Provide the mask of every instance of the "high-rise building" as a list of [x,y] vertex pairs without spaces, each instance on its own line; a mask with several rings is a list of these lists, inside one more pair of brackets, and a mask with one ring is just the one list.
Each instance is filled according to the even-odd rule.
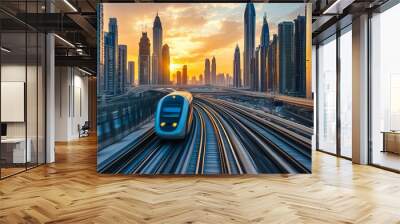
[[226,87],[231,87],[233,85],[233,81],[232,78],[229,74],[228,72],[226,75]]
[[117,92],[119,94],[121,94],[125,92],[127,81],[127,45],[118,45],[118,52],[119,50],[118,57],[118,80],[116,84]]
[[204,84],[203,80],[203,76],[201,73],[199,76],[199,84]]
[[177,78],[176,73],[174,73],[172,74],[172,78],[171,82],[173,83],[177,83]]
[[162,80],[161,84],[162,84],[166,85],[170,83],[170,59],[169,46],[166,44],[164,44],[162,48]]
[[178,87],[180,85],[182,85],[182,76],[181,71],[177,71],[176,75],[177,79],[177,83]]
[[109,36],[108,32],[104,32],[104,68],[103,93],[109,94],[108,88],[109,86],[109,78],[112,78],[112,69],[113,67],[112,60],[111,54],[112,56],[111,42],[110,44]]
[[214,84],[212,85],[216,84],[216,60],[214,56],[213,57],[211,63],[211,84]]
[[193,75],[191,79],[190,85],[191,84],[192,85],[196,85],[197,84],[197,80],[195,75]]
[[162,52],[163,32],[160,18],[157,12],[157,14],[154,20],[153,27],[153,47],[152,68],[152,84],[161,84],[162,82]]
[[294,93],[295,89],[295,82],[294,55],[294,26],[293,22],[287,22],[283,22],[278,24],[278,32],[279,42],[278,46],[279,54],[279,90],[281,94],[290,95]]
[[233,67],[233,87],[238,88],[242,87],[241,86],[241,76],[240,59],[240,50],[238,45],[236,45],[234,56]]
[[104,34],[103,27],[104,23],[103,16],[104,16],[103,11],[103,4],[97,4],[97,30],[96,37],[97,35],[96,41],[97,39],[97,69],[98,73],[97,78],[97,94],[103,94],[105,90],[105,81],[104,62],[105,58],[104,53]]
[[216,85],[221,86],[225,86],[225,74],[223,73],[219,73],[216,78]]
[[263,24],[261,32],[260,45],[260,87],[259,91],[264,92],[266,91],[268,78],[267,77],[267,56],[270,38],[269,33],[269,28],[266,15],[264,15],[263,20]]
[[306,16],[298,16],[294,21],[295,26],[294,41],[294,47],[295,55],[294,59],[295,67],[295,91],[297,96],[302,97],[306,97]]
[[205,70],[204,68],[205,83],[206,85],[210,85],[211,78],[210,75],[211,77],[210,68],[210,61],[207,57],[207,59],[205,59]]
[[128,64],[128,82],[127,87],[131,87],[135,85],[135,62],[133,61],[129,61]]
[[247,3],[246,6],[244,17],[244,68],[243,75],[244,83],[244,87],[250,87],[251,64],[251,61],[254,54],[255,46],[255,28],[256,20],[255,22],[256,14],[255,9],[253,3]]
[[117,95],[118,73],[117,65],[118,51],[118,33],[117,18],[109,18],[109,32],[105,34],[104,48],[105,52],[105,86],[105,90],[107,94],[113,95]]
[[139,47],[138,66],[139,84],[142,85],[146,85],[150,84],[150,41],[147,35],[147,32],[142,32],[142,36],[139,43]]
[[187,69],[187,65],[183,65],[182,72],[182,85],[187,85],[188,83],[188,78]]
[[260,84],[259,81],[260,80],[259,77],[260,70],[259,69],[259,65],[260,57],[259,59],[260,51],[260,47],[257,47],[255,51],[254,52],[251,62],[251,66],[250,85],[250,89],[253,91],[258,91],[259,89]]
[[278,35],[274,34],[268,50],[267,61],[268,59],[267,68],[267,88],[266,92],[275,92],[279,89],[277,84],[279,79],[278,74],[278,67],[279,63],[278,56],[278,46],[277,48],[278,42]]

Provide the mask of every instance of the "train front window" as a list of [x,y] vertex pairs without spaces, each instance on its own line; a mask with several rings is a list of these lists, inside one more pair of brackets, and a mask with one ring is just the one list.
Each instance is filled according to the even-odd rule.
[[173,121],[171,120],[175,121],[181,116],[183,103],[183,98],[180,96],[173,96],[166,98],[165,101],[164,100],[161,110],[161,117],[167,119],[166,122],[168,123]]
[[181,112],[181,108],[179,107],[163,107],[162,110],[162,116],[165,117],[173,118],[177,118],[179,117]]
[[168,113],[177,113],[179,114],[181,110],[181,108],[177,107],[164,107],[163,110],[163,112]]

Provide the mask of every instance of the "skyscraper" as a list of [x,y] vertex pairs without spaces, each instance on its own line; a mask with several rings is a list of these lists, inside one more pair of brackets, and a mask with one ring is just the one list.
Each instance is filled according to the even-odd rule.
[[164,44],[162,48],[162,81],[161,83],[166,85],[170,83],[170,59],[169,46],[166,44]]
[[125,45],[118,45],[119,54],[118,55],[118,81],[114,84],[118,85],[116,87],[118,95],[119,94],[121,94],[125,92],[127,80],[127,46]]
[[128,82],[127,87],[129,87],[134,86],[135,74],[135,62],[133,61],[129,61],[128,64]]
[[187,65],[183,65],[182,72],[182,85],[187,85],[188,83],[188,78],[187,69]]
[[109,32],[105,34],[105,38],[104,44],[105,58],[105,90],[107,94],[113,95],[117,94],[118,72],[117,66],[118,50],[118,33],[117,18],[109,18]]
[[171,79],[172,83],[177,83],[177,80],[176,73],[173,73],[172,76],[172,81]]
[[199,84],[204,84],[203,81],[203,76],[201,73],[199,76]]
[[253,91],[258,91],[259,89],[260,84],[259,81],[259,65],[260,57],[259,59],[260,51],[260,47],[257,47],[255,51],[254,52],[251,62],[251,66],[250,85],[250,89]]
[[142,32],[142,36],[139,43],[139,47],[138,66],[139,84],[142,85],[146,85],[150,84],[150,41],[148,37],[146,32]]
[[306,16],[299,16],[294,20],[295,28],[294,38],[294,42],[295,48],[294,46],[295,54],[294,60],[295,66],[295,91],[298,96],[302,97],[306,97]]
[[225,74],[223,73],[219,73],[216,78],[216,85],[219,86],[225,86]]
[[259,91],[265,92],[267,88],[267,80],[268,82],[267,73],[267,56],[269,44],[270,37],[269,36],[269,28],[266,15],[264,15],[263,22],[262,31],[261,29],[260,48],[260,87]]
[[277,60],[278,56],[278,46],[277,48],[278,40],[278,35],[274,34],[268,50],[268,54],[267,58],[268,62],[267,71],[267,92],[274,92],[278,90],[277,84],[278,80],[278,68],[279,60]]
[[229,74],[228,72],[226,75],[226,87],[230,87],[234,84],[233,83],[232,80],[233,82],[232,78]]
[[157,12],[153,25],[153,42],[152,73],[152,83],[154,84],[158,84],[162,83],[162,50],[163,32],[161,22]]
[[216,83],[216,60],[214,56],[213,57],[211,63],[211,84],[215,85]]
[[196,76],[192,76],[191,79],[190,84],[192,85],[196,85],[197,83]]
[[233,87],[238,88],[242,87],[241,86],[241,76],[240,59],[240,50],[238,45],[236,45],[234,56],[233,67]]
[[108,32],[104,32],[104,68],[103,93],[109,94],[108,88],[109,86],[109,78],[112,78],[112,69],[113,67],[112,60],[111,54],[112,56],[111,42],[110,44],[109,36]]
[[292,94],[295,90],[294,59],[294,26],[293,22],[283,22],[278,25],[278,32],[279,42],[278,46],[279,56],[279,85],[280,93],[288,95]]
[[205,68],[204,72],[205,80],[205,85],[210,85],[211,78],[210,75],[211,77],[210,70],[210,61],[207,57],[207,59],[205,59]]
[[177,71],[176,75],[177,79],[177,85],[179,85],[177,86],[182,85],[182,78],[181,71]]
[[253,3],[247,3],[246,6],[244,17],[244,68],[243,75],[244,83],[244,87],[250,87],[251,64],[251,61],[254,53],[255,45],[255,23],[256,25],[255,19],[256,15],[255,10]]
[[103,22],[104,24],[103,15],[103,4],[97,4],[96,8],[97,8],[97,30],[96,37],[97,35],[96,41],[97,39],[97,68],[98,74],[97,79],[97,94],[103,94],[105,89],[105,81],[104,62],[105,58],[104,53],[104,41]]

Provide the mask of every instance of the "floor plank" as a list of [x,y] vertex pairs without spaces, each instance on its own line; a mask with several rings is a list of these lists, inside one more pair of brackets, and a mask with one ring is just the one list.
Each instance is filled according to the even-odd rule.
[[67,144],[59,142],[56,147],[56,163],[40,167],[0,181],[0,223],[173,223],[382,223],[400,223],[400,175],[368,166],[354,165],[349,161],[318,152],[313,153],[313,175],[272,175],[224,177],[175,177],[171,176],[151,177],[100,175],[96,173],[96,139],[92,137]]

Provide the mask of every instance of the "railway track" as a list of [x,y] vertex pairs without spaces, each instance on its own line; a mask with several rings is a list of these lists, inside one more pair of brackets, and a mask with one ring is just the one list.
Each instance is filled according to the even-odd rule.
[[[252,153],[253,160],[260,160],[258,167],[260,172],[297,173],[305,173],[310,172],[311,166],[311,145],[308,145],[308,141],[301,136],[295,134],[288,130],[283,131],[283,129],[276,124],[267,122],[252,114],[242,110],[237,107],[231,107],[224,104],[216,104],[208,100],[201,99],[200,101],[211,105],[222,114],[230,120],[232,126],[239,126],[237,134],[247,145],[248,151]],[[263,160],[270,164],[265,168]]]
[[278,117],[260,113],[251,109],[221,100],[204,97],[195,99],[193,105],[194,117],[191,130],[184,140],[176,141],[164,141],[157,137],[153,128],[146,132],[110,159],[106,160],[98,166],[98,171],[102,173],[147,174],[243,174],[270,173],[309,173],[311,169],[311,145],[308,130],[291,122]]
[[227,106],[231,108],[240,109],[246,112],[246,113],[254,115],[268,121],[278,124],[286,129],[294,132],[305,137],[304,141],[309,142],[313,134],[313,128],[308,127],[294,122],[269,113],[261,112],[261,111],[246,107],[245,106],[218,99],[211,98],[207,97],[207,101],[211,101],[217,105],[222,105]]
[[[232,138],[228,134],[224,126],[221,121],[221,119],[215,111],[211,108],[203,104],[195,103],[195,109],[198,111],[202,111],[207,115],[209,120],[211,123],[214,134],[214,137],[216,141],[217,146],[215,151],[211,153],[210,152],[211,156],[219,157],[219,165],[220,169],[218,173],[221,174],[243,174],[243,168],[242,168],[235,151],[234,152],[234,147],[230,138]],[[210,147],[206,147],[206,151],[210,151]],[[207,174],[207,172],[204,173]]]

